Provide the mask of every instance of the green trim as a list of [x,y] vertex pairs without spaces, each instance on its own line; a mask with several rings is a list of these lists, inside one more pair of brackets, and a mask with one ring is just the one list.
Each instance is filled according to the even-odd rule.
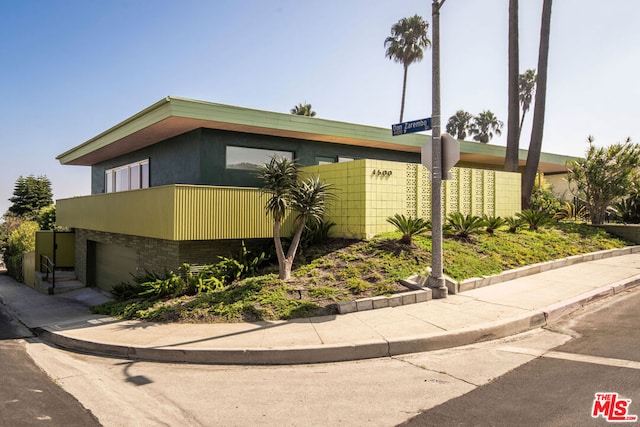
[[[159,142],[165,139],[199,128],[207,128],[316,141],[327,142],[419,153],[422,146],[430,136],[422,133],[409,134],[393,137],[390,129],[303,116],[258,110],[178,97],[167,97],[91,139],[57,156],[61,164],[92,165]],[[461,155],[472,154],[504,159],[505,147],[461,140]],[[564,166],[566,162],[577,158],[547,153],[541,153],[540,163]],[[526,160],[527,150],[520,150],[519,159]]]
[[171,117],[170,97],[167,97],[120,123],[85,142],[55,157],[62,164],[67,164],[84,156],[90,154],[134,133],[144,129],[165,119]]

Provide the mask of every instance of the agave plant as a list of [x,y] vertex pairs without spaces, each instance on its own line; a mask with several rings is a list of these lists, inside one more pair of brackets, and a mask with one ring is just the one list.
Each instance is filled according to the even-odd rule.
[[485,224],[486,230],[489,234],[493,234],[495,230],[504,225],[505,224],[505,220],[503,218],[494,216],[490,216],[486,214],[484,214],[482,218]]
[[613,213],[615,218],[619,221],[625,223],[633,223],[635,224],[640,223],[640,206],[637,198],[630,197],[620,201],[613,206]]
[[467,239],[471,234],[475,234],[481,231],[485,224],[484,220],[478,216],[474,215],[465,215],[459,212],[455,212],[448,215],[445,225],[445,230],[460,238]]
[[535,231],[553,221],[553,216],[546,211],[540,210],[527,209],[517,214],[518,218],[525,224],[528,225],[530,230]]
[[392,217],[388,217],[386,221],[397,227],[395,228],[403,234],[400,242],[404,244],[412,244],[412,239],[414,235],[422,233],[431,229],[431,222],[420,218],[414,218],[410,216],[408,218],[401,214],[397,214]]
[[518,229],[522,224],[522,220],[519,218],[512,216],[510,217],[506,217],[504,220],[509,229],[509,232],[514,233],[516,233]]
[[586,206],[582,205],[580,206],[574,203],[570,202],[565,202],[558,211],[554,214],[553,218],[557,220],[561,220],[565,219],[572,220],[583,221],[587,219],[587,213]]

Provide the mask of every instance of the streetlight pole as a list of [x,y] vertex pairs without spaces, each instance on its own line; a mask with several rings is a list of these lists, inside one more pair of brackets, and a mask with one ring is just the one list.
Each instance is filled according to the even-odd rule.
[[432,171],[432,270],[426,284],[432,289],[433,298],[446,298],[448,291],[446,286],[443,272],[442,235],[442,159],[441,126],[440,71],[440,37],[439,14],[440,9],[446,0],[432,0],[432,26],[433,30],[432,43]]

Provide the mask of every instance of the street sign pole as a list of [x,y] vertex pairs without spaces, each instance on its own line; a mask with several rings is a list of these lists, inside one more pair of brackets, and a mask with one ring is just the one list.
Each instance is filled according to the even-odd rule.
[[439,10],[445,0],[433,0],[432,7],[432,23],[433,29],[432,46],[432,172],[432,259],[431,274],[426,283],[432,290],[432,298],[446,298],[448,292],[445,282],[443,271],[443,261],[442,244],[443,234],[442,227],[443,223],[442,214],[442,160],[441,127],[440,73],[440,57]]

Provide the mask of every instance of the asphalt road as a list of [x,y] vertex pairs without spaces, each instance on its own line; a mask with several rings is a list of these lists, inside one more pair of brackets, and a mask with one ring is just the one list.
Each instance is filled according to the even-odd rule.
[[[406,426],[601,426],[609,424],[602,413],[596,418],[591,417],[596,392],[618,393],[620,398],[631,399],[631,403],[627,405],[627,415],[637,415],[639,420],[629,425],[640,425],[640,327],[640,289],[636,288],[627,294],[604,301],[596,311],[593,306],[583,313],[560,322],[550,328],[570,333],[577,337],[488,384],[478,388],[462,396],[428,410],[401,425]],[[517,347],[510,350],[517,353]]]
[[35,364],[25,349],[27,343],[21,338],[28,338],[32,336],[29,331],[13,319],[2,304],[0,304],[0,426],[99,426],[100,424],[91,413],[82,407],[76,399],[57,385],[41,370]]

